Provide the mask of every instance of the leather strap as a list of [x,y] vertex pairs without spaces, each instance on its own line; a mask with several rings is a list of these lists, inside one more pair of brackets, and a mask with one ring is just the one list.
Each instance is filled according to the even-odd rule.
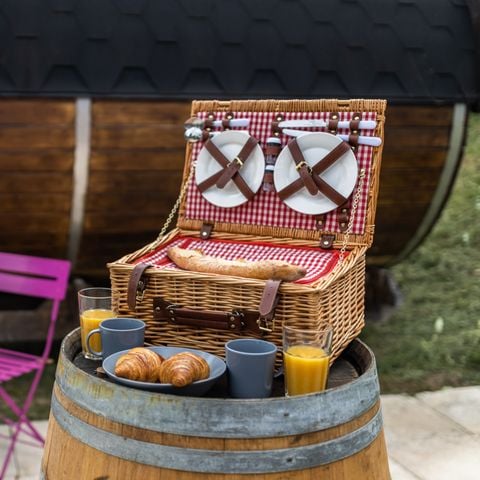
[[327,128],[330,133],[335,134],[337,133],[339,118],[338,113],[331,113],[329,117],[328,124]]
[[[228,167],[231,162],[224,155],[215,145],[210,139],[204,144],[207,150],[223,168],[223,169],[217,172],[202,182],[196,185],[202,193],[203,192],[217,183],[224,173],[224,169]],[[247,200],[250,200],[255,194],[250,188],[238,171],[236,171],[231,178],[237,187]]]
[[362,114],[358,112],[354,112],[352,116],[352,120],[350,122],[349,127],[352,133],[354,134],[358,134],[359,129],[359,125],[362,118]]
[[312,195],[316,195],[319,190],[311,174],[310,168],[306,162],[303,154],[300,149],[300,148],[296,139],[294,139],[287,145],[291,155],[296,165],[296,168],[304,185],[308,191]]
[[260,316],[268,320],[273,319],[275,313],[275,309],[278,303],[279,298],[278,295],[278,291],[281,284],[281,280],[268,280],[265,286],[260,303],[259,310]]
[[[311,168],[312,178],[318,188],[319,191],[337,205],[341,205],[348,200],[339,193],[319,176],[323,172],[331,166],[345,154],[350,148],[348,143],[342,141],[324,157]],[[299,178],[278,192],[280,199],[284,200],[299,190],[304,186],[303,179]]]
[[216,184],[217,188],[223,189],[226,185],[232,178],[240,169],[246,161],[258,143],[258,140],[253,137],[249,137],[249,138],[240,151],[237,156],[233,160],[229,162],[228,166],[224,169],[222,174]]
[[350,216],[350,210],[348,206],[348,201],[347,203],[341,206],[338,210],[337,215],[337,219],[339,226],[340,231],[344,232],[347,230]]
[[142,280],[143,273],[150,265],[143,263],[138,263],[133,269],[130,275],[128,284],[127,293],[127,303],[130,310],[134,312],[136,309],[137,298],[139,294],[143,297],[143,293],[145,289],[147,284],[146,279]]
[[187,308],[177,305],[168,302],[161,297],[157,297],[153,299],[153,306],[154,310],[153,315],[154,319],[158,321],[166,321],[171,324],[177,325],[188,326],[196,328],[210,328],[220,330],[226,330],[234,332],[251,332],[255,334],[260,334],[260,328],[257,321],[259,316],[258,312],[240,309],[227,312],[223,312],[208,310],[201,311]]

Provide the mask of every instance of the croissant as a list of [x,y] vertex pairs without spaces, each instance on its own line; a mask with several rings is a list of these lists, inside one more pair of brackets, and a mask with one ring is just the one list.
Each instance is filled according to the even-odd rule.
[[210,370],[209,365],[205,359],[190,352],[181,352],[167,359],[161,364],[159,372],[159,379],[161,383],[169,383],[177,387],[183,387],[200,380],[207,378],[210,374]]
[[152,350],[142,347],[138,347],[130,350],[125,354],[119,357],[115,366],[115,375],[132,380],[147,382],[156,382],[158,379],[158,374],[160,366],[165,359],[163,357]]

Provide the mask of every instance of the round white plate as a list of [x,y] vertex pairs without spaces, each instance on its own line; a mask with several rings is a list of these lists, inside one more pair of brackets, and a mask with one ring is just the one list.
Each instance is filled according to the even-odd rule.
[[[346,198],[350,196],[356,184],[358,173],[358,165],[353,151],[349,150],[319,176]],[[307,163],[311,168],[343,140],[331,134],[320,132],[306,133],[296,139]],[[316,215],[328,212],[338,207],[337,205],[320,192],[313,196],[303,187],[283,202],[294,210],[303,214]],[[276,160],[274,175],[274,184],[278,192],[300,177],[289,149],[285,146]]]
[[178,347],[169,347],[160,346],[156,347],[147,347],[166,358],[181,352],[190,352],[202,357],[208,362],[210,369],[210,376],[206,379],[194,382],[184,387],[176,387],[170,384],[144,382],[131,380],[116,376],[114,372],[116,363],[119,357],[129,351],[127,350],[117,352],[109,356],[103,360],[102,366],[106,373],[113,381],[126,386],[144,390],[152,391],[169,394],[196,396],[204,395],[221,377],[226,372],[226,364],[221,358],[203,351],[188,348]]
[[[229,208],[238,206],[248,201],[231,179],[222,190],[214,185],[202,193],[203,197],[212,204],[220,207]],[[265,161],[261,147],[257,144],[250,155],[248,159],[241,168],[239,172],[251,190],[256,193],[260,187],[263,181]],[[249,137],[246,133],[235,131],[226,131],[215,135],[212,139],[213,142],[219,149],[230,161],[238,155]],[[222,169],[221,165],[213,158],[204,146],[198,155],[195,174],[196,183],[199,184]]]

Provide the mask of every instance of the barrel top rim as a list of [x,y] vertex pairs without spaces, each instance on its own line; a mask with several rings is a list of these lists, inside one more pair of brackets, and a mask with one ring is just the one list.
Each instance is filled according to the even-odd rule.
[[356,378],[347,383],[336,387],[330,388],[318,393],[313,393],[300,396],[287,398],[288,397],[252,398],[243,399],[219,397],[210,397],[202,396],[198,397],[190,396],[182,396],[159,392],[154,392],[133,388],[113,382],[109,382],[96,376],[83,371],[73,364],[73,359],[67,350],[67,345],[78,342],[80,338],[80,326],[66,335],[62,342],[61,346],[60,355],[74,368],[98,385],[110,385],[133,392],[137,395],[144,396],[148,398],[153,395],[176,402],[180,397],[183,402],[206,404],[205,402],[213,403],[222,402],[222,403],[260,405],[279,403],[282,404],[293,399],[298,402],[307,401],[315,397],[320,397],[347,389],[351,389],[356,384],[363,382],[365,378],[372,374],[376,375],[376,363],[374,353],[366,343],[356,337],[344,351],[348,351],[353,349],[365,352],[369,358],[368,364],[364,371]]

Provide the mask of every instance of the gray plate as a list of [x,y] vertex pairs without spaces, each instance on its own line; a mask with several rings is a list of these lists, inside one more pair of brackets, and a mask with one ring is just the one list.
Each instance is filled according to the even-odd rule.
[[196,382],[184,387],[175,387],[171,384],[142,382],[119,377],[114,374],[115,365],[119,357],[129,351],[127,350],[117,352],[104,359],[102,366],[108,376],[116,382],[127,386],[139,389],[170,394],[194,396],[199,396],[203,395],[219,380],[226,370],[226,364],[221,358],[203,351],[186,348],[172,347],[157,347],[147,347],[166,358],[181,352],[190,352],[202,357],[207,361],[210,367],[210,376],[206,379]]

